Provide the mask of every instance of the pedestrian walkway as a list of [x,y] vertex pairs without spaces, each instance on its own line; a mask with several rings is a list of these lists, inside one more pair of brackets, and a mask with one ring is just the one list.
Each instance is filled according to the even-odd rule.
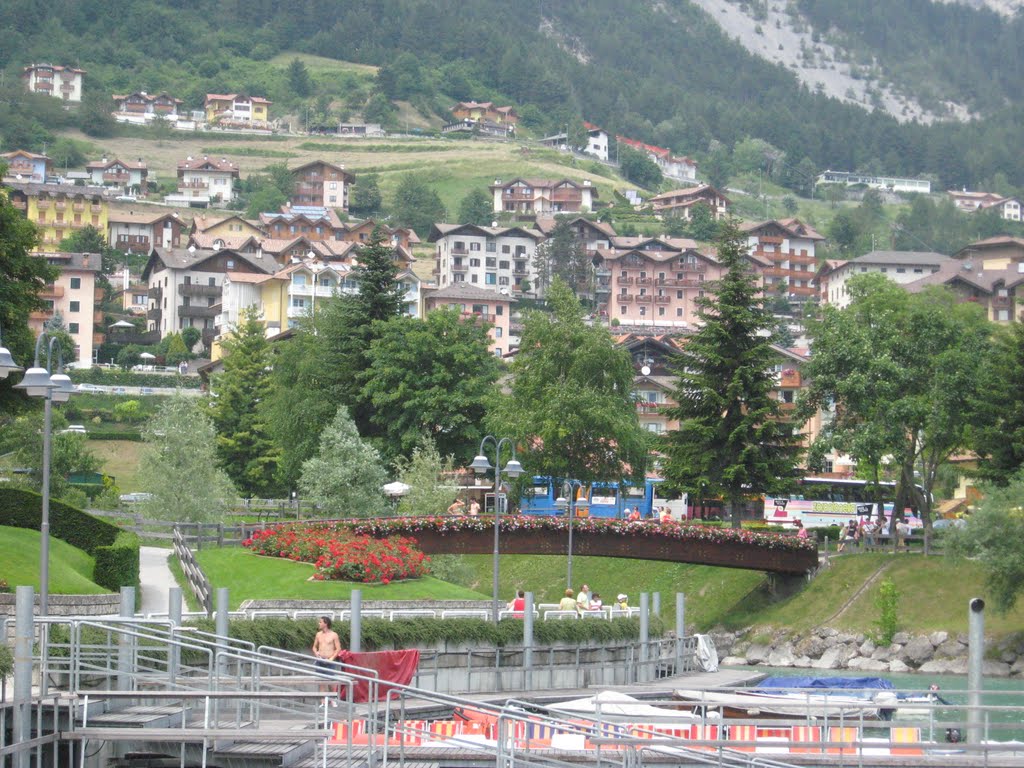
[[142,614],[155,613],[164,613],[168,611],[170,588],[178,585],[169,567],[169,558],[174,552],[170,549],[146,546],[141,546],[140,551],[140,572],[141,610]]

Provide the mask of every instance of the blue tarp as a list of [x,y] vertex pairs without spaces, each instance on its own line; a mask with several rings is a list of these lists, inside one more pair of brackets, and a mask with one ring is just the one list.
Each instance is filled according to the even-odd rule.
[[795,677],[767,677],[758,684],[758,690],[767,689],[810,689],[833,690],[889,690],[894,689],[894,685],[888,680],[876,677]]

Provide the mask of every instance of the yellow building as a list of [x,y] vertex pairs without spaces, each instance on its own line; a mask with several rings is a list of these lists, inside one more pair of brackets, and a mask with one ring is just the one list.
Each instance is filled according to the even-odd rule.
[[273,103],[262,97],[251,97],[238,94],[206,94],[205,107],[207,122],[219,122],[223,124],[265,124],[269,122],[269,106]]
[[29,220],[37,226],[40,231],[41,240],[37,249],[51,248],[73,233],[90,226],[98,229],[106,240],[108,223],[108,205],[101,188],[69,185],[43,184],[10,182],[10,196],[13,205],[24,213]]

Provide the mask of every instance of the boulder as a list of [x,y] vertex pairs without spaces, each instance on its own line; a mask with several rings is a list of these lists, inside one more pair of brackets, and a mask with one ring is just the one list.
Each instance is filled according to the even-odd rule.
[[1010,650],[1004,650],[1000,656],[1000,660],[1008,665],[1012,665],[1017,659],[1017,655],[1014,651]]
[[929,660],[934,656],[934,646],[928,637],[923,636],[919,636],[910,640],[903,648],[899,656],[904,661],[910,665],[916,667]]
[[909,634],[905,632],[898,632],[893,635],[892,642],[893,644],[904,645],[908,643],[911,639]]
[[929,640],[933,646],[938,647],[949,639],[949,633],[944,631],[937,631],[929,634]]
[[865,639],[859,647],[859,652],[862,656],[871,657],[877,648],[872,639]]
[[769,646],[762,644],[752,644],[747,650],[745,654],[747,664],[760,664],[765,663],[771,651]]
[[[858,659],[861,663],[859,669],[866,672],[887,672],[890,668],[890,663],[871,659]],[[853,661],[857,661],[852,659],[850,666],[851,670],[853,667]]]
[[984,677],[992,677],[1005,678],[1010,676],[1011,672],[1011,668],[1009,664],[1000,661],[984,660],[982,670]]
[[820,658],[811,663],[811,667],[817,669],[837,669],[841,668],[842,664],[840,660],[840,647],[834,647],[826,650]]
[[793,666],[795,659],[792,643],[786,642],[772,650],[769,654],[766,662],[769,666],[776,667],[789,667]]
[[858,657],[856,646],[850,645],[842,645],[838,647],[839,654],[838,658],[842,666],[846,666],[853,659]]
[[720,661],[720,666],[746,666],[747,662],[744,657],[732,656],[727,656]]
[[820,657],[827,647],[826,641],[820,637],[814,636],[810,636],[798,642],[796,646],[796,653],[814,658]]
[[960,657],[962,658],[953,659],[948,662],[948,669],[951,674],[961,674],[966,675],[968,672],[968,661],[966,657]]
[[826,638],[836,637],[838,635],[838,631],[834,629],[827,627],[822,627],[817,630],[817,635],[821,638],[825,639]]
[[877,647],[871,655],[871,659],[877,660],[888,661],[893,657],[889,647]]
[[837,635],[836,640],[839,644],[848,644],[857,642],[857,639],[855,635],[848,633],[842,633]]
[[969,636],[965,633],[958,633],[956,639],[959,642],[964,645],[967,645],[969,642]]
[[957,658],[966,655],[967,651],[967,646],[954,639],[948,639],[936,647],[935,652],[935,656],[939,658]]
[[905,673],[910,671],[910,669],[902,660],[896,659],[889,662],[888,667],[888,671],[894,673]]
[[952,672],[952,667],[954,660],[945,659],[937,660],[933,659],[924,663],[919,667],[918,672],[925,674],[947,674]]
[[1015,663],[1011,667],[1011,674],[1015,676],[1020,676],[1024,675],[1024,657],[1019,657]]
[[795,658],[793,666],[796,668],[811,668],[813,662],[811,658],[805,655]]

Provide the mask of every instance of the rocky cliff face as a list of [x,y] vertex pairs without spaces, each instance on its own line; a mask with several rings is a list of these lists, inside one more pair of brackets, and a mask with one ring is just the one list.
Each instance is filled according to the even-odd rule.
[[[765,665],[782,668],[833,670],[844,669],[861,673],[878,673],[967,674],[968,636],[939,631],[924,635],[913,635],[903,632],[897,633],[890,645],[878,645],[864,634],[852,634],[829,628],[820,628],[804,636],[796,637],[781,632],[766,641],[756,642],[747,636],[751,633],[712,633],[722,665]],[[988,642],[983,672],[987,677],[1024,677],[1024,634]]]

